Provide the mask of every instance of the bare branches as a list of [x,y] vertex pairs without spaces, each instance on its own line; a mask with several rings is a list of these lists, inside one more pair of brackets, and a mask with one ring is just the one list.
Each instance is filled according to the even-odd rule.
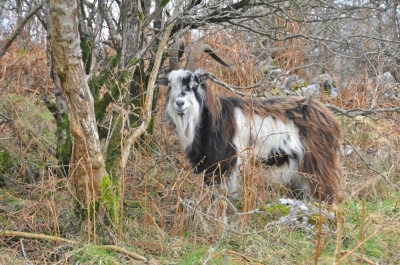
[[392,188],[394,187],[393,185],[385,175],[381,172],[373,168],[365,159],[362,155],[357,149],[349,140],[344,137],[343,138],[347,144],[351,146],[351,147],[356,153],[367,167],[370,170],[376,173],[382,177]]
[[242,96],[250,96],[257,97],[260,95],[256,94],[246,93],[238,91],[238,89],[236,88],[243,89],[250,89],[259,87],[259,85],[255,85],[250,87],[244,87],[246,88],[240,87],[236,87],[228,84],[219,79],[214,75],[210,73],[206,73],[207,77],[215,83],[220,85],[226,88],[235,94]]
[[7,40],[4,45],[0,48],[0,58],[2,58],[7,51],[9,47],[10,47],[12,43],[17,37],[20,34],[24,27],[31,18],[42,8],[44,4],[43,3],[39,5],[32,9],[32,11],[24,18],[22,20],[16,29],[13,33]]
[[120,161],[120,165],[123,170],[127,163],[130,152],[132,146],[137,140],[145,131],[151,119],[151,113],[156,77],[160,66],[163,53],[165,47],[169,38],[171,32],[176,22],[177,14],[179,12],[175,12],[173,17],[170,19],[171,21],[167,28],[165,29],[163,37],[159,45],[159,48],[156,55],[154,66],[149,78],[148,85],[148,89],[146,95],[145,102],[143,108],[143,113],[142,122],[135,130],[131,131],[125,141],[125,145],[122,151]]
[[0,125],[1,125],[7,122],[12,121],[14,120],[11,118],[10,118],[4,114],[0,112],[0,118],[1,116],[2,120],[0,120]]
[[363,108],[358,108],[347,110],[338,107],[330,104],[328,104],[324,105],[333,111],[345,116],[352,118],[356,117],[357,116],[367,116],[371,118],[371,116],[369,115],[381,113],[396,112],[400,112],[400,107],[386,108],[382,108],[378,109],[374,108],[367,109]]
[[[325,104],[325,106],[337,114],[346,116],[352,118],[359,116],[367,116],[372,119],[375,119],[370,115],[385,113],[400,112],[400,107],[384,108],[368,108],[370,109],[362,108],[357,108],[346,110],[334,105],[329,104]],[[241,96],[260,97],[265,97],[265,93],[245,93],[239,90],[246,90],[256,88],[262,86],[258,84],[250,87],[237,87],[226,83],[219,79],[214,75],[210,73],[206,73],[207,77],[212,81],[217,84],[222,86],[227,89],[233,93]]]

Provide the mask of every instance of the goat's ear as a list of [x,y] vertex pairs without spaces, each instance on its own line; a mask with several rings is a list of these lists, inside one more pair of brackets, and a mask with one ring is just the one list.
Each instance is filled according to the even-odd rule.
[[207,73],[203,74],[202,74],[198,76],[199,80],[199,83],[202,84],[206,82],[208,78],[208,77]]
[[157,78],[155,83],[161,85],[168,86],[168,78]]

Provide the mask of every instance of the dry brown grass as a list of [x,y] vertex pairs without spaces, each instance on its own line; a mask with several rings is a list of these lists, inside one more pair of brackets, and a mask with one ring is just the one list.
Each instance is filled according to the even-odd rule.
[[[157,117],[154,135],[145,137],[129,162],[124,180],[123,230],[122,235],[100,221],[97,225],[99,233],[98,242],[117,245],[136,252],[149,258],[151,264],[211,264],[313,264],[318,253],[318,264],[333,264],[341,259],[340,264],[398,264],[400,260],[399,250],[400,226],[400,120],[399,113],[389,113],[375,120],[365,117],[350,118],[339,117],[343,126],[344,136],[358,151],[342,158],[347,182],[344,201],[338,207],[339,222],[336,228],[325,234],[317,230],[309,234],[286,227],[271,226],[274,216],[252,212],[286,195],[286,190],[278,185],[265,183],[261,169],[255,165],[244,168],[245,178],[241,197],[234,201],[212,200],[211,188],[203,186],[201,176],[195,175],[186,160],[176,137],[162,122],[163,111],[159,110]],[[55,128],[50,116],[40,102],[40,88],[47,87],[49,93],[52,86],[47,74],[44,52],[39,48],[21,55],[15,47],[1,61],[0,87],[6,87],[0,95],[2,102],[12,102],[0,106],[0,111],[8,114],[14,119],[0,126],[0,147],[9,150],[16,157],[14,169],[6,178],[6,188],[0,188],[0,229],[31,232],[58,236],[82,242],[79,247],[67,244],[1,236],[0,263],[19,264],[129,264],[133,262],[125,255],[101,251],[87,242],[86,233],[81,227],[73,212],[73,197],[68,179],[55,176],[55,156],[48,150],[53,144],[43,132],[44,128]],[[236,42],[228,42],[221,33],[206,40],[233,66],[229,69],[224,69],[204,57],[205,68],[227,83],[239,86],[249,86],[262,79],[254,57],[245,57],[251,52],[240,36],[235,37]],[[347,109],[370,107],[374,83],[349,83],[336,100],[322,95],[322,101]],[[285,52],[286,61],[294,66],[298,58],[292,47]],[[35,171],[25,163],[34,156],[42,167]],[[224,210],[227,211],[228,225],[213,217]],[[378,102],[380,107],[395,106],[398,102]],[[231,94],[213,84],[214,89],[222,90],[224,94]],[[46,119],[37,120],[42,115],[48,115]],[[34,105],[38,111],[32,112]]]

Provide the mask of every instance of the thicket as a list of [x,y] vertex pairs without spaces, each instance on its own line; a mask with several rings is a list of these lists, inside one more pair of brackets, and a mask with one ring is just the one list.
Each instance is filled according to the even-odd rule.
[[[141,138],[136,151],[130,158],[122,183],[120,227],[116,229],[105,220],[95,224],[97,235],[92,242],[84,239],[90,237],[73,211],[73,194],[70,179],[60,173],[55,149],[57,125],[53,115],[42,100],[53,97],[53,85],[47,73],[44,47],[32,45],[31,50],[22,51],[13,46],[1,61],[0,94],[0,186],[0,264],[123,264],[142,263],[136,253],[146,258],[152,264],[391,264],[400,263],[400,158],[400,119],[398,111],[350,117],[336,113],[344,131],[343,146],[349,153],[341,157],[346,179],[343,202],[331,210],[335,218],[327,222],[321,214],[309,219],[315,229],[306,230],[286,225],[279,225],[279,220],[289,212],[288,207],[275,204],[278,199],[287,196],[287,191],[279,185],[264,182],[262,170],[258,167],[246,168],[242,196],[234,201],[214,200],[208,187],[203,187],[201,177],[194,174],[186,161],[175,136],[163,122],[163,108],[167,92],[161,89],[154,115],[154,132]],[[249,47],[240,39],[226,46],[217,35],[207,40],[222,57],[232,57],[234,71],[223,68],[204,58],[203,63],[206,69],[228,84],[244,87],[249,87],[263,79],[263,69],[259,68],[255,58],[242,56]],[[322,102],[346,109],[369,109],[376,82],[365,76],[364,82],[356,81],[343,84],[338,80],[338,86],[342,88],[337,99],[321,93],[318,97]],[[298,54],[298,50],[289,48],[275,61],[279,65]],[[379,107],[389,108],[399,106],[399,99],[379,100]],[[209,213],[226,208],[228,223],[224,223]],[[210,81],[212,88],[223,94],[231,94],[227,89]],[[104,89],[105,83],[98,79],[95,96]],[[267,88],[267,95],[277,93],[274,87]],[[248,93],[256,90],[250,88],[240,91]],[[320,207],[317,201],[315,207]]]

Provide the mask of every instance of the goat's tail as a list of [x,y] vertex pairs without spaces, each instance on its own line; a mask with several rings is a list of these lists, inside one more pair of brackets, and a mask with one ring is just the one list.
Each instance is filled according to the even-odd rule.
[[297,111],[300,111],[298,118],[293,121],[298,126],[301,139],[305,147],[305,153],[299,167],[300,174],[304,173],[304,177],[308,180],[312,195],[330,203],[336,203],[340,198],[343,185],[343,175],[341,166],[339,161],[340,149],[341,130],[338,122],[331,111],[326,108],[323,104],[316,100],[311,98],[308,98],[300,100]]

